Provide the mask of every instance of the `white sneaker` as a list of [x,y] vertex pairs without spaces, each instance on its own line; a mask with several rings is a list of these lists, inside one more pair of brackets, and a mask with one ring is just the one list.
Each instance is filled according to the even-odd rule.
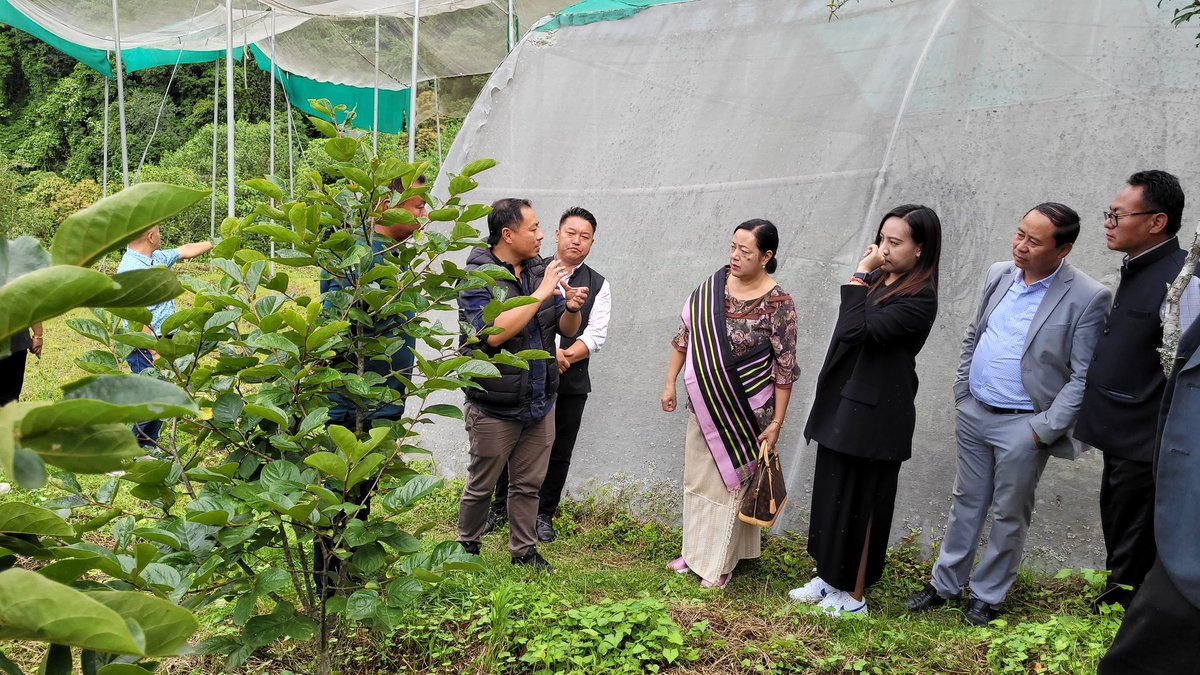
[[848,615],[862,617],[868,616],[867,604],[865,600],[856,600],[847,592],[835,589],[831,592],[819,603],[818,608],[827,615],[836,618],[840,618]]
[[821,579],[818,575],[803,586],[789,591],[788,595],[791,600],[795,602],[807,604],[815,604],[821,602],[828,595],[836,590]]

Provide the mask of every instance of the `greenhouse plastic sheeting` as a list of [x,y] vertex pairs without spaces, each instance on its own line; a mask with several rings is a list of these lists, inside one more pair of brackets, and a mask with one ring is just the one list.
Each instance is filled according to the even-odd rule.
[[[376,85],[380,89],[381,131],[396,131],[402,127],[408,104],[401,92],[408,90],[412,76],[413,0],[390,1],[372,0],[239,0],[233,3],[232,39],[239,59],[245,45],[253,46],[259,66],[270,71],[271,37],[275,35],[275,66],[288,76],[283,83],[294,103],[305,108],[307,99],[296,93],[358,107],[357,127],[370,127],[373,122],[372,105]],[[159,66],[224,59],[228,14],[223,0],[120,0],[118,11],[123,62],[127,72]],[[433,78],[489,73],[505,58],[508,50],[508,4],[506,0],[424,0],[420,5],[417,83]],[[111,78],[108,52],[115,49],[111,0],[0,0],[0,22],[23,30]],[[515,0],[517,34],[541,18],[570,4],[567,0]],[[379,62],[377,75],[375,44],[376,15],[379,19]]]
[[[491,78],[463,126],[444,165],[452,172],[470,160],[496,157],[499,166],[483,174],[472,200],[530,197],[547,233],[544,253],[551,253],[558,214],[573,204],[592,209],[600,223],[590,262],[611,281],[614,305],[608,341],[591,366],[593,385],[567,485],[574,495],[605,485],[605,493],[643,495],[650,511],[679,513],[686,412],[661,413],[658,397],[683,298],[725,261],[733,227],[749,218],[769,218],[781,228],[779,283],[794,297],[798,311],[800,379],[795,386],[780,448],[791,492],[781,526],[806,533],[814,449],[801,436],[844,284],[887,209],[902,203],[925,203],[940,213],[945,228],[939,312],[933,333],[916,363],[920,379],[914,457],[902,467],[892,540],[919,530],[926,543],[942,536],[955,472],[953,383],[963,334],[974,314],[988,264],[1009,258],[1014,227],[1030,207],[1045,200],[1063,201],[1080,212],[1085,227],[1069,260],[1110,287],[1116,287],[1121,255],[1106,251],[1100,214],[1133,171],[1158,167],[1178,174],[1195,203],[1200,196],[1200,54],[1193,26],[1171,27],[1171,9],[1152,0],[896,0],[860,0],[828,22],[824,0],[696,0],[647,8],[629,18],[528,35]],[[1027,553],[1045,566],[1104,564],[1097,505],[1101,458],[1091,451],[1075,462],[1052,459],[1040,484]],[[432,440],[444,471],[463,474],[467,463],[465,431],[453,422],[440,424]],[[1194,204],[1185,215],[1186,232],[1200,216]]]

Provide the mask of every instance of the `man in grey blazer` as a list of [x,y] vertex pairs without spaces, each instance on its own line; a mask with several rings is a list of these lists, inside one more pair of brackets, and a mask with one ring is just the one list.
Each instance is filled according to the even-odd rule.
[[1181,337],[1172,373],[1167,382],[1159,414],[1157,441],[1155,445],[1156,485],[1154,523],[1157,557],[1133,601],[1109,650],[1099,665],[1098,675],[1117,675],[1197,672],[1196,650],[1200,640],[1200,537],[1196,537],[1196,526],[1200,519],[1200,320],[1195,320]]
[[[1109,290],[1065,261],[1080,230],[1077,212],[1059,203],[1043,203],[1030,210],[1019,224],[1013,242],[1013,261],[994,264],[988,271],[976,318],[966,332],[954,392],[956,401],[957,473],[947,527],[930,583],[906,602],[910,611],[925,611],[959,598],[970,575],[970,596],[964,619],[974,625],[985,626],[999,614],[999,607],[1015,579],[1033,509],[1035,488],[1050,454],[1072,459],[1079,453],[1069,434],[1082,400],[1087,369],[1111,300]],[[987,546],[973,573],[972,568],[989,507],[994,515]]]

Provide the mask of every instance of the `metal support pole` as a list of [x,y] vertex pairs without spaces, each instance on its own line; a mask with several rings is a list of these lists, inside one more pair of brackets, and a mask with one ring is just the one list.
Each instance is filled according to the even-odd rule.
[[438,162],[438,171],[440,171],[443,160],[442,143],[442,136],[440,124],[440,104],[439,97],[438,78],[433,78],[434,90],[435,125],[437,140]]
[[506,43],[507,51],[511,52],[515,44],[515,15],[514,4],[515,0],[508,0],[507,15],[507,24]]
[[108,196],[108,192],[109,154],[108,150],[109,142],[109,117],[110,95],[110,85],[109,78],[104,78],[104,86],[103,137],[102,170],[102,198]]
[[[276,46],[275,19],[276,13],[274,8],[271,8],[271,32],[270,36],[271,68],[269,75],[270,88],[269,103],[270,108],[269,115],[269,122],[270,126],[269,133],[269,174],[271,179],[275,179],[275,96]],[[273,239],[269,246],[271,259],[270,268],[271,275],[275,275],[275,243]],[[271,207],[275,207],[275,201],[272,197],[269,201]],[[243,48],[248,50],[248,44]]]
[[409,93],[408,136],[408,161],[411,165],[415,160],[415,140],[417,128],[416,122],[418,57],[420,0],[413,0],[412,37],[411,73]]
[[233,217],[235,213],[235,192],[234,177],[235,173],[234,150],[234,92],[233,85],[234,71],[233,48],[233,7],[232,0],[226,0],[226,89],[226,122],[227,126],[226,141],[227,163],[227,217]]
[[214,85],[212,135],[212,154],[210,204],[210,240],[215,239],[216,197],[217,181],[217,163],[220,91],[220,66],[214,63]]
[[374,28],[374,79],[373,102],[373,121],[372,125],[373,129],[372,146],[374,154],[378,154],[379,114],[379,81],[380,71],[379,67],[380,57],[380,17],[376,14]]
[[124,188],[129,186],[128,154],[124,99],[123,68],[121,50],[118,0],[112,0],[112,12],[116,70],[119,119],[123,177]]

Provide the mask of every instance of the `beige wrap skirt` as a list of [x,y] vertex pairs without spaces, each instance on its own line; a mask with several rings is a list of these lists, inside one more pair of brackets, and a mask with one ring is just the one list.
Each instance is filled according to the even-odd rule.
[[758,558],[761,553],[761,529],[743,522],[737,518],[742,497],[748,487],[748,483],[735,492],[729,492],[723,481],[694,414],[689,414],[685,445],[683,519],[683,557],[689,568],[703,579],[715,584],[722,575],[732,572],[740,560]]

